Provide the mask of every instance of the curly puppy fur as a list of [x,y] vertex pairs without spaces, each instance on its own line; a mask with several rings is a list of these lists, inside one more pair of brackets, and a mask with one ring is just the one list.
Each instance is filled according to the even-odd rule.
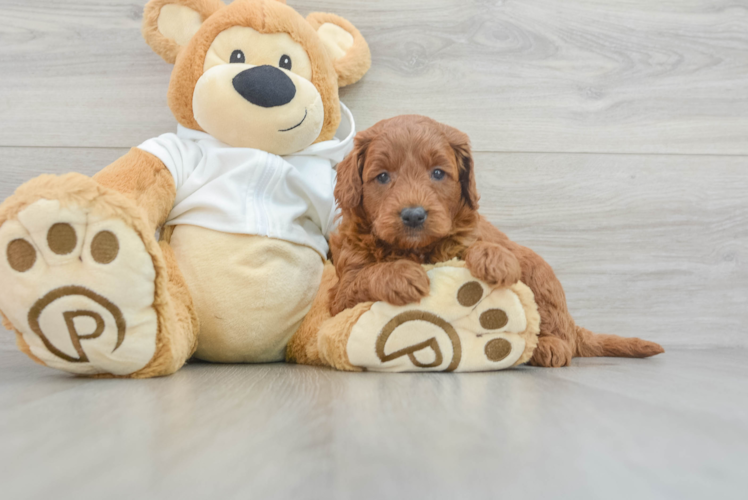
[[[456,257],[464,260],[472,275],[489,283],[508,286],[520,280],[532,288],[541,318],[539,344],[530,361],[534,365],[548,367],[568,366],[574,356],[646,357],[665,352],[658,344],[635,338],[596,334],[576,325],[567,308],[564,291],[549,264],[531,250],[512,241],[477,212],[479,197],[476,186],[472,156],[468,137],[458,130],[422,116],[406,115],[382,121],[357,135],[354,150],[338,167],[338,178],[335,194],[341,209],[341,225],[331,239],[331,250],[339,281],[330,292],[330,310],[333,315],[365,301],[384,301],[397,305],[417,302],[429,292],[429,280],[421,264],[444,262]],[[405,209],[423,209],[425,220],[406,223]]]

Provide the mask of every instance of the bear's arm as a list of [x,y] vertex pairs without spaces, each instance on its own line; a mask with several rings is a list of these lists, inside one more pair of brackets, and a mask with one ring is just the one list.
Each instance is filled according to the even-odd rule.
[[132,148],[129,152],[92,177],[102,185],[126,195],[135,201],[136,205],[144,209],[146,218],[154,232],[165,222],[173,206],[176,195],[176,188],[174,178],[162,161],[152,154],[137,148]]

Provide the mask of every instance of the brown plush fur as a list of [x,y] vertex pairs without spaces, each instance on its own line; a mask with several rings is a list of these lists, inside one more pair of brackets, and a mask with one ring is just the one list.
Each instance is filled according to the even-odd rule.
[[[331,311],[333,315],[362,302],[383,300],[396,305],[419,301],[429,290],[428,278],[421,264],[446,261],[456,257],[463,259],[474,276],[489,283],[508,286],[521,279],[534,293],[541,319],[539,344],[530,360],[533,365],[553,367],[569,365],[573,356],[610,356],[645,357],[664,352],[658,344],[638,339],[596,334],[576,326],[567,308],[564,292],[551,267],[533,251],[512,241],[477,212],[478,198],[468,137],[460,131],[424,117],[409,115],[382,121],[357,135],[354,150],[338,167],[338,181],[335,193],[342,211],[340,227],[330,242],[339,282],[330,292]],[[408,229],[399,216],[403,208],[416,206],[424,207],[429,215],[421,229]],[[436,180],[431,176],[437,167],[446,174],[442,180]],[[383,184],[377,178],[387,172],[391,180]]]
[[289,343],[286,350],[286,362],[318,366],[330,366],[339,370],[348,371],[361,371],[360,367],[355,367],[349,362],[346,347],[353,326],[364,313],[370,309],[372,303],[362,303],[332,318],[329,311],[329,291],[337,281],[335,269],[331,264],[327,263],[324,270],[319,290],[312,305],[301,326]]
[[162,7],[166,5],[178,3],[199,12],[203,21],[225,6],[221,0],[181,0],[177,3],[173,0],[151,0],[145,7],[141,32],[148,45],[169,64],[174,64],[181,48],[175,41],[165,37],[158,31],[158,20]]
[[336,279],[334,268],[328,263],[324,268],[319,289],[310,309],[301,325],[288,344],[286,350],[286,361],[309,365],[323,365],[319,357],[317,342],[320,326],[330,317],[324,291],[328,291]]
[[103,186],[124,194],[135,202],[135,206],[142,210],[144,218],[154,233],[165,221],[172,208],[176,195],[176,187],[172,175],[159,159],[147,152],[133,147],[128,153],[93,176],[93,179]]
[[[169,107],[180,124],[193,130],[203,130],[194,118],[192,97],[197,82],[203,73],[206,53],[218,34],[234,26],[250,27],[261,33],[286,33],[306,50],[312,65],[312,82],[321,95],[325,115],[322,129],[316,142],[332,139],[340,123],[338,87],[353,83],[362,77],[370,66],[369,48],[361,34],[347,20],[331,14],[313,13],[306,20],[292,8],[277,0],[237,0],[225,7],[219,0],[151,0],[146,8],[143,26],[143,34],[150,47],[168,62],[175,62],[168,94]],[[158,17],[161,7],[168,3],[184,5],[201,13],[205,20],[201,28],[185,47],[180,47],[173,41],[162,36],[157,29]],[[349,31],[354,39],[354,44],[345,56],[337,61],[333,61],[322,44],[315,30],[324,22],[331,22]]]
[[367,42],[353,24],[341,17],[330,13],[313,13],[308,15],[306,19],[315,30],[326,23],[332,23],[342,28],[353,36],[353,45],[346,55],[334,61],[334,65],[338,78],[338,86],[343,87],[356,83],[369,70],[371,63],[371,57]]

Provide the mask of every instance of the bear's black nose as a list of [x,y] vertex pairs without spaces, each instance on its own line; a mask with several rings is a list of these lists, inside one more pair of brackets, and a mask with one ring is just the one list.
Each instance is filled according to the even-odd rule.
[[235,76],[233,80],[233,85],[236,91],[252,104],[267,108],[285,105],[293,99],[296,92],[296,88],[292,80],[281,70],[273,66],[263,65],[244,70]]
[[402,220],[405,225],[411,228],[417,228],[422,227],[427,217],[427,213],[424,208],[419,206],[420,207],[411,207],[403,209],[400,214]]

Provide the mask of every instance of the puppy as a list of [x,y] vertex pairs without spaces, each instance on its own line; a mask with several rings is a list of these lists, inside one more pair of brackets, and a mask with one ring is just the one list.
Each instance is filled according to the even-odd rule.
[[338,176],[335,194],[341,210],[341,224],[331,239],[331,250],[339,281],[330,291],[330,312],[334,315],[361,302],[382,301],[397,305],[417,302],[429,293],[429,279],[421,264],[441,262],[460,257],[475,277],[491,284],[507,286],[521,280],[533,290],[541,318],[539,343],[530,362],[537,366],[556,367],[569,365],[573,356],[648,357],[665,351],[658,344],[638,339],[593,333],[576,325],[567,308],[564,291],[550,266],[536,253],[512,241],[477,212],[479,201],[469,140],[464,133],[425,117],[406,114],[383,121],[356,135],[354,151],[337,167]]

